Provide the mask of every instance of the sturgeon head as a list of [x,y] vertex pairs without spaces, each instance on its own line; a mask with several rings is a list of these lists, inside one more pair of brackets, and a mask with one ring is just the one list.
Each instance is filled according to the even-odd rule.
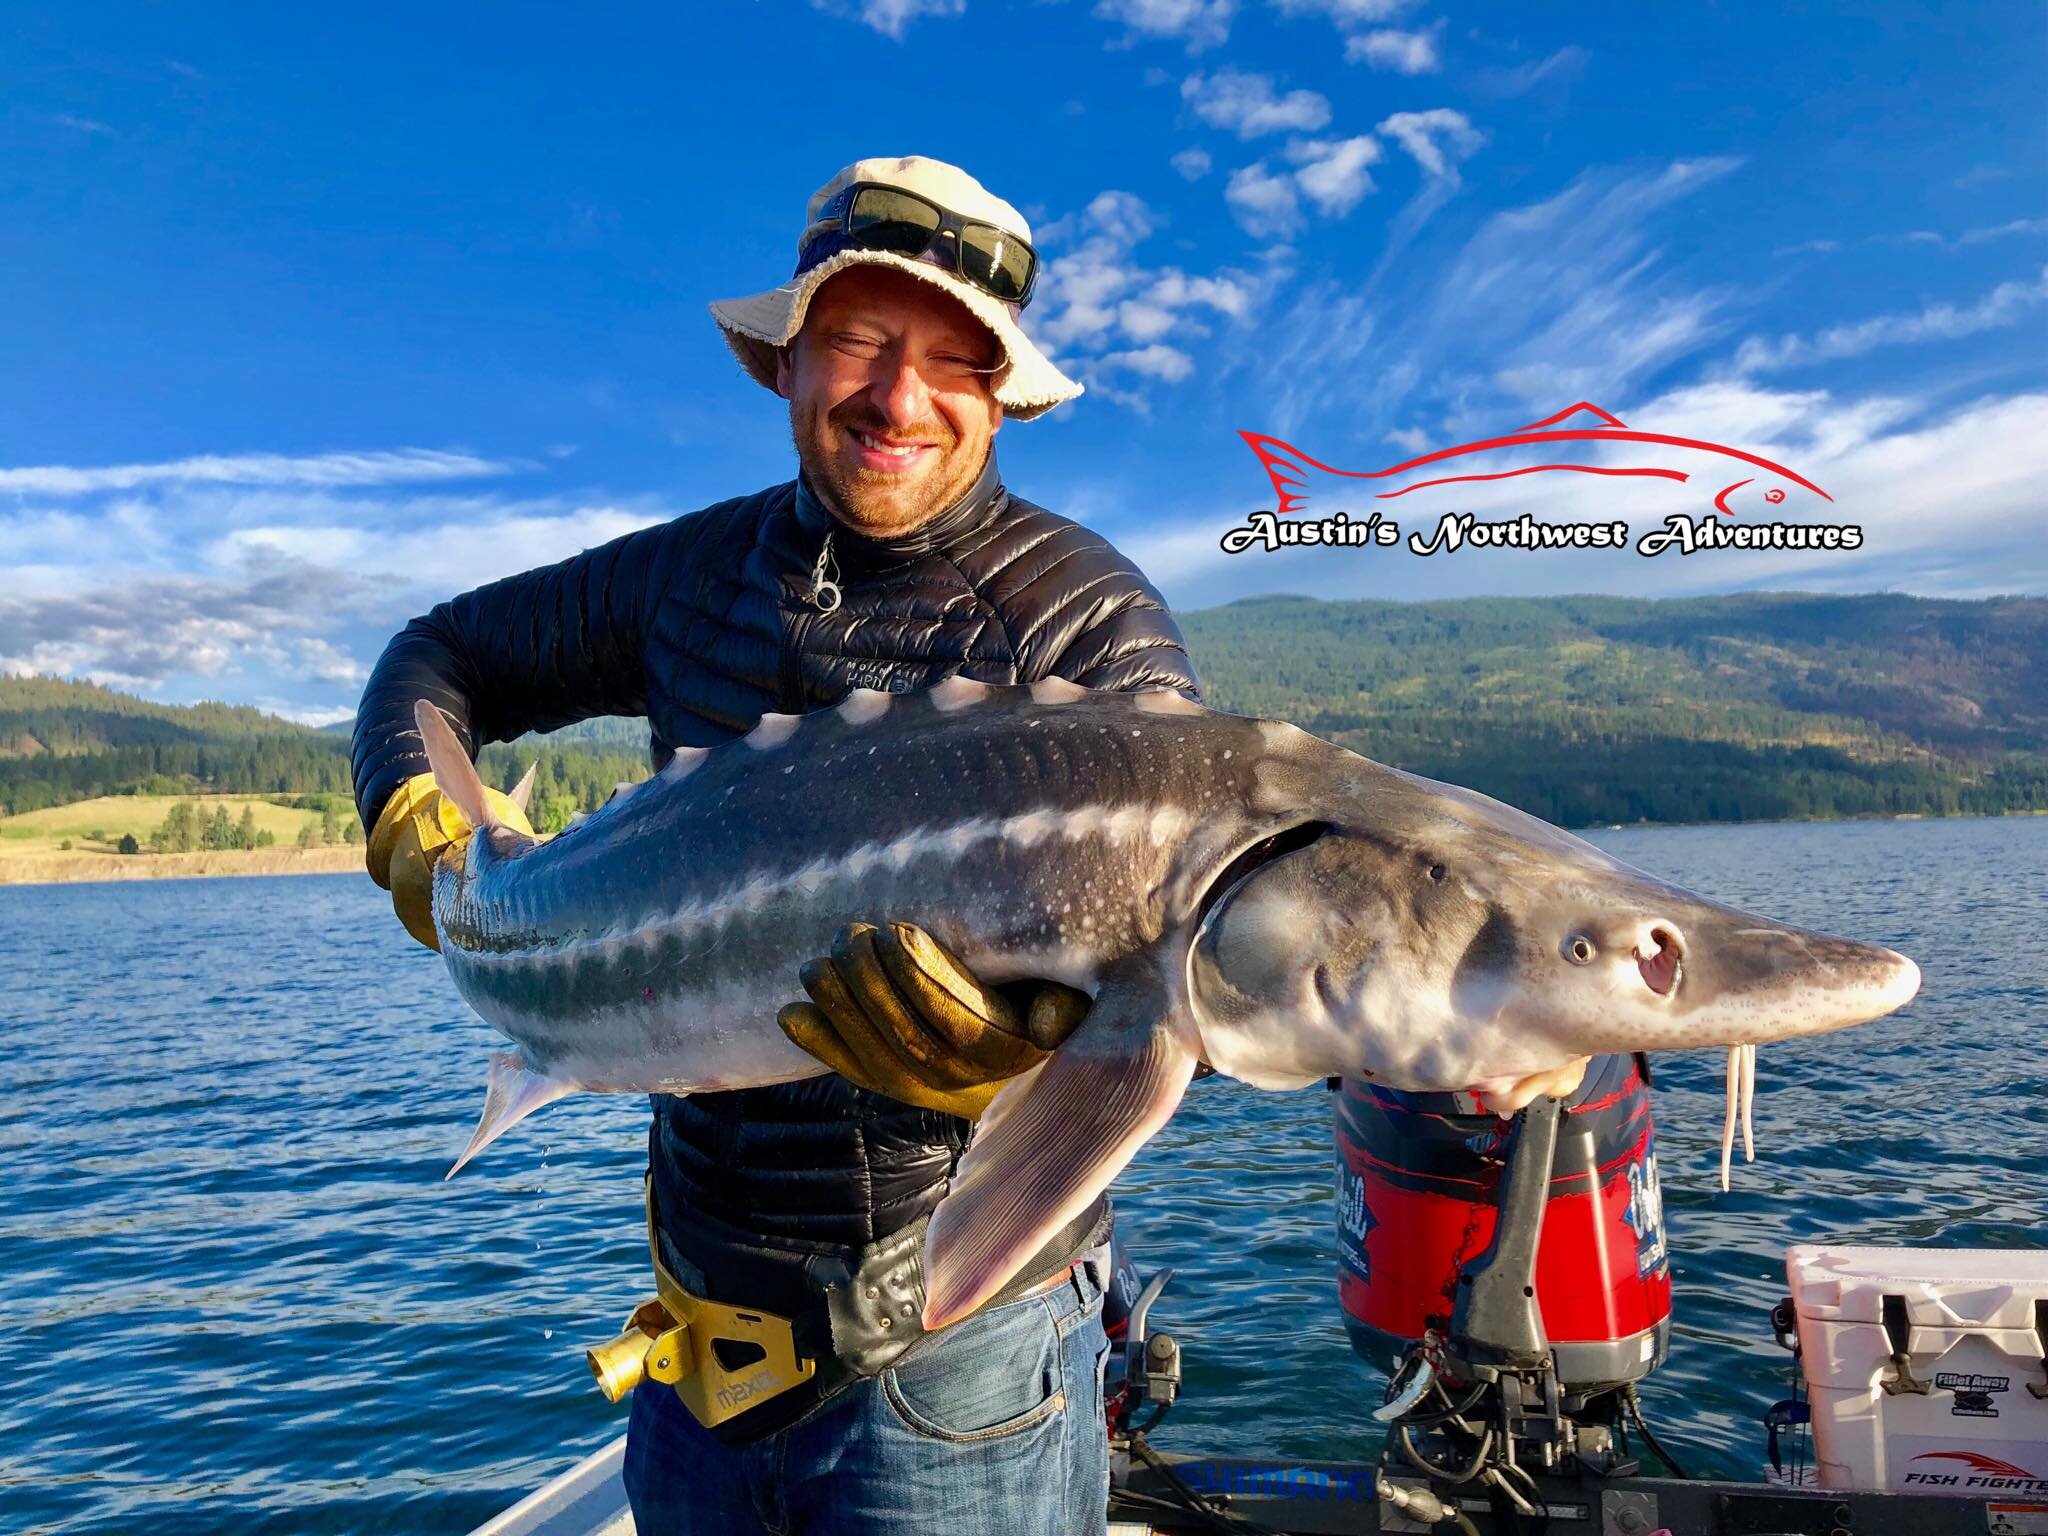
[[1356,1075],[1409,1092],[1473,1090],[1501,1113],[1575,1086],[1587,1058],[1599,1053],[1716,1047],[1741,1048],[1839,1029],[1883,1016],[1910,1001],[1919,984],[1916,964],[1890,949],[1786,926],[1704,898],[1630,867],[1583,840],[1477,793],[1352,758],[1349,790],[1332,801],[1322,835],[1244,876],[1209,909],[1189,955],[1190,989],[1204,1053],[1215,1068],[1262,1086],[1285,1087],[1332,1075]]

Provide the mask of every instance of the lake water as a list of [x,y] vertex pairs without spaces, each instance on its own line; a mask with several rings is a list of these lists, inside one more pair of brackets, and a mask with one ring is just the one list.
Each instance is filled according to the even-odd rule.
[[[0,1528],[11,1531],[463,1532],[624,1427],[591,1385],[580,1351],[611,1332],[648,1283],[640,1203],[645,1101],[595,1096],[544,1110],[450,1183],[441,1178],[474,1121],[491,1033],[458,1002],[435,957],[406,941],[368,880],[327,877],[0,889],[0,952],[15,957],[0,993],[0,1161]],[[1643,1390],[1652,1425],[1698,1469],[1753,1477],[1761,1461],[1758,1414],[1785,1391],[1790,1361],[1767,1338],[1787,1243],[1812,1240],[1964,1246],[2048,1246],[2048,819],[1644,829],[1595,835],[1618,856],[1718,897],[1799,923],[1891,943],[1922,962],[1923,995],[1904,1013],[1854,1033],[1766,1049],[1759,1066],[1759,1162],[1716,1193],[1722,1057],[1662,1057],[1655,1098],[1677,1288],[1674,1358]],[[1328,1095],[1264,1095],[1220,1079],[1203,1083],[1118,1185],[1125,1234],[1142,1266],[1177,1269],[1158,1318],[1183,1340],[1188,1389],[1159,1439],[1171,1451],[1369,1456],[1379,1377],[1350,1354],[1335,1305]]]

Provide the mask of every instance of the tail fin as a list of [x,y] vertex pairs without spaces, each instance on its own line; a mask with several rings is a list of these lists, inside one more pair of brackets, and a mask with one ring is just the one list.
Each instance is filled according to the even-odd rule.
[[1253,452],[1268,476],[1277,499],[1276,512],[1285,517],[1301,510],[1307,503],[1307,488],[1313,470],[1326,468],[1283,441],[1266,435],[1241,430],[1240,435]]
[[415,704],[415,718],[438,789],[458,809],[472,827],[489,829],[497,824],[474,765],[443,712],[424,698]]
[[1277,499],[1276,510],[1279,515],[1286,516],[1304,511],[1312,499],[1324,500],[1333,494],[1333,487],[1315,484],[1319,475],[1349,480],[1374,480],[1394,471],[1349,471],[1321,462],[1277,437],[1240,430],[1239,435],[1256,456],[1268,476]]

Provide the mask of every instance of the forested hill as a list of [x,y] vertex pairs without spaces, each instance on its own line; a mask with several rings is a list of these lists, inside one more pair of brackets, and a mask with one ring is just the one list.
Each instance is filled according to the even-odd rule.
[[[37,677],[0,679],[0,817],[112,794],[183,795],[208,791],[299,797],[332,797],[338,810],[350,809],[349,731],[304,727],[254,709],[216,704],[164,706],[99,686]],[[536,759],[540,767],[534,811],[549,830],[562,825],[574,810],[596,808],[619,781],[644,776],[647,766],[645,725],[592,721],[571,736],[488,747],[482,760],[486,778],[507,787]]]
[[[1210,699],[1217,707],[1290,719],[1379,760],[1469,785],[1563,824],[2048,809],[2048,599],[1945,601],[1896,596],[1755,595],[1656,601],[1604,598],[1478,599],[1419,604],[1266,598],[1181,615]],[[247,708],[162,706],[82,683],[0,678],[0,815],[111,793],[347,793],[347,730],[313,731]],[[546,821],[556,823],[646,770],[645,724],[608,720],[486,751],[486,775],[506,785],[538,754]]]
[[1945,601],[1893,595],[1753,594],[1653,601],[1595,597],[1465,600],[1420,604],[1263,598],[1181,616],[1211,701],[1220,708],[1285,717],[1379,760],[1469,785],[1563,824],[2048,809],[2048,599]]

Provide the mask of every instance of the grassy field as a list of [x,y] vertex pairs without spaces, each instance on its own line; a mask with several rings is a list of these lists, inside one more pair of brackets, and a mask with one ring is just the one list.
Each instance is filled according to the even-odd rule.
[[[71,851],[119,857],[116,844],[124,833],[134,834],[147,859],[150,834],[162,825],[171,806],[186,798],[196,803],[202,823],[219,806],[225,806],[231,822],[239,822],[245,806],[253,808],[256,829],[273,833],[279,847],[294,848],[304,826],[320,826],[322,813],[279,805],[256,795],[202,795],[185,797],[108,796],[0,819],[0,860],[63,852],[67,840]],[[219,858],[232,859],[236,853],[222,852]]]

